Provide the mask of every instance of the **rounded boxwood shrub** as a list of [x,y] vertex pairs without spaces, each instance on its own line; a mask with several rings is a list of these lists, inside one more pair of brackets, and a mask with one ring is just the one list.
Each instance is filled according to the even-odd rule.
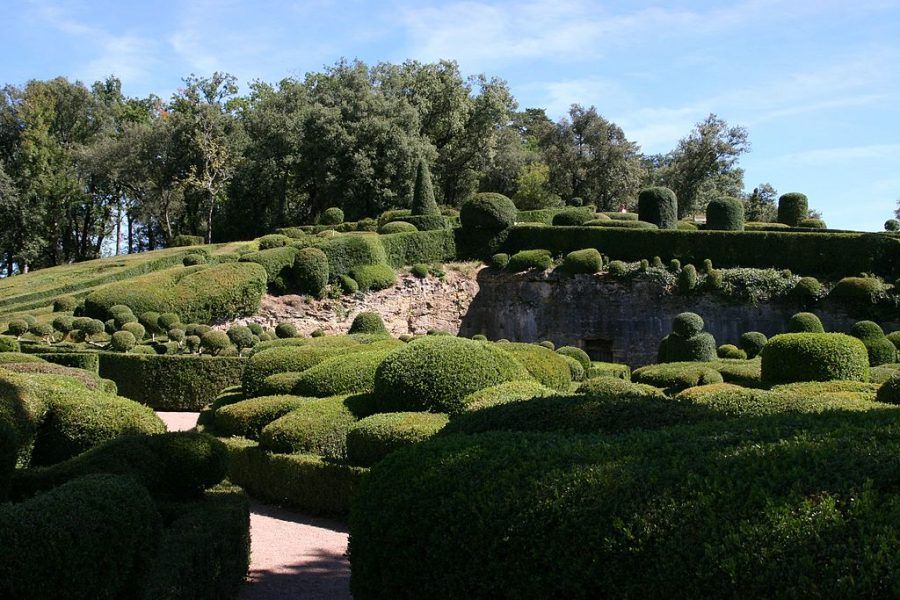
[[460,212],[460,220],[463,228],[477,230],[505,230],[515,224],[518,211],[513,202],[506,196],[496,193],[479,193],[463,202]]
[[216,410],[213,416],[213,423],[216,434],[224,436],[239,436],[251,439],[257,439],[265,426],[309,401],[311,399],[290,395],[259,396],[257,397],[226,405]]
[[673,332],[662,339],[659,347],[658,358],[660,362],[698,362],[713,361],[716,357],[716,343],[712,335],[703,331],[704,323],[702,317],[694,313],[687,312],[677,315],[673,321]]
[[181,323],[181,319],[177,313],[167,312],[158,315],[157,322],[162,331],[167,331]]
[[610,275],[617,278],[622,278],[628,275],[629,270],[627,266],[623,261],[618,260],[614,260],[608,263],[608,270]]
[[309,400],[303,405],[267,425],[260,434],[260,447],[271,452],[284,453],[309,453],[332,459],[344,459],[346,455],[346,445],[347,433],[353,424],[375,412],[375,403],[370,393],[357,395]]
[[448,415],[422,412],[401,412],[376,414],[362,419],[351,426],[347,433],[347,458],[350,464],[366,467],[370,467],[398,449],[422,442],[436,435],[448,422]]
[[789,333],[776,336],[770,339],[762,351],[762,381],[767,384],[776,384],[806,381],[821,381],[840,380],[867,381],[869,362],[866,347],[860,340],[843,334],[829,333]]
[[385,235],[400,233],[417,232],[418,228],[414,225],[405,221],[392,221],[382,226],[378,229],[378,233]]
[[297,372],[291,371],[272,374],[264,378],[261,386],[257,389],[258,397],[264,396],[285,395],[293,395],[294,386],[299,378],[302,376],[302,372]]
[[814,302],[823,296],[823,286],[815,277],[802,277],[797,283],[791,292],[791,296],[800,301],[805,303]]
[[896,348],[900,351],[900,331],[895,331],[886,335],[887,339],[888,339],[894,344]]
[[65,335],[69,333],[74,327],[74,317],[67,315],[61,315],[53,318],[52,325],[53,329]]
[[389,354],[376,370],[375,393],[380,409],[385,412],[426,410],[453,414],[465,410],[465,399],[475,391],[508,381],[532,379],[525,367],[510,354],[493,344],[448,336],[428,336],[411,341]]
[[706,209],[706,230],[741,231],[744,229],[744,204],[740,199],[729,197],[711,200]]
[[112,334],[110,342],[110,346],[112,350],[120,352],[127,352],[133,348],[136,344],[136,338],[130,331],[118,331]]
[[723,377],[718,371],[704,365],[693,362],[673,362],[664,364],[644,366],[633,371],[632,376],[633,381],[664,389],[668,394],[673,394],[688,388],[704,385],[719,383],[723,383]]
[[129,322],[121,327],[122,331],[130,332],[134,336],[136,341],[138,342],[143,339],[146,333],[145,327],[138,322]]
[[882,282],[878,279],[873,277],[847,277],[840,280],[830,292],[830,297],[854,303],[870,304],[875,302],[884,289]]
[[482,389],[469,395],[465,400],[466,411],[477,411],[491,406],[530,399],[555,393],[551,389],[535,381],[512,381]]
[[240,350],[252,347],[255,343],[253,333],[249,327],[240,325],[234,325],[227,330],[227,335],[232,344]]
[[363,311],[356,315],[349,330],[348,334],[388,334],[387,330],[381,317],[378,313],[371,311]]
[[794,192],[784,194],[778,199],[777,221],[791,227],[797,227],[801,220],[808,218],[808,199],[804,194]]
[[20,337],[29,331],[29,324],[25,320],[21,319],[15,319],[8,322],[7,327],[7,333],[12,336]]
[[827,229],[827,225],[822,219],[814,218],[804,218],[799,221],[797,227],[803,228],[818,229]]
[[78,303],[74,297],[70,296],[61,296],[53,300],[53,312],[70,312],[74,311]]
[[490,266],[491,266],[497,269],[502,269],[506,268],[509,263],[510,258],[508,254],[504,253],[497,253],[492,256],[490,260]]
[[549,388],[560,391],[568,391],[572,380],[570,370],[563,356],[551,350],[535,344],[519,343],[510,343],[503,346],[503,350],[512,354],[521,362],[536,381]]
[[587,372],[581,362],[570,356],[566,355],[561,355],[566,362],[569,368],[572,381],[579,382],[584,380]]
[[182,264],[185,266],[193,266],[208,263],[205,255],[196,253],[192,253],[185,256],[182,260]]
[[876,396],[877,401],[880,402],[892,404],[900,404],[900,373],[893,376],[881,385],[878,389]]
[[657,225],[641,220],[642,221],[632,220],[605,220],[595,219],[585,223],[585,225],[595,227],[625,229],[658,229]]
[[511,256],[507,266],[509,270],[516,272],[526,271],[532,269],[547,270],[553,266],[553,260],[550,252],[546,250],[538,249],[532,250],[522,250]]
[[0,336],[0,353],[5,352],[20,352],[20,346],[18,341],[13,337],[3,335],[5,336]]
[[359,286],[357,282],[352,278],[348,275],[340,275],[338,278],[338,282],[344,294],[356,294],[359,290]]
[[746,360],[748,357],[745,351],[732,344],[723,344],[717,348],[717,357],[725,359],[733,359]]
[[419,279],[423,279],[427,278],[430,273],[430,269],[428,265],[424,263],[416,263],[411,267],[410,272],[413,276]]
[[788,333],[824,333],[824,327],[820,320],[815,314],[807,312],[802,312],[794,315],[790,318],[787,329]]
[[582,209],[569,209],[563,210],[555,214],[552,219],[552,225],[557,226],[579,226],[583,225],[587,222],[594,219],[593,212]]
[[885,336],[883,331],[877,323],[870,321],[861,321],[854,324],[848,334],[861,340],[865,344],[869,357],[869,362],[870,366],[876,366],[893,363],[897,362],[897,350],[893,343]]
[[350,270],[350,275],[358,284],[360,291],[376,291],[392,287],[396,282],[396,274],[393,268],[386,264],[375,264],[373,265],[362,265],[354,267]]
[[885,231],[896,232],[900,231],[900,220],[896,219],[889,219],[884,223],[884,227]]
[[320,224],[325,225],[338,225],[344,222],[344,211],[337,207],[330,207],[324,211],[320,220]]
[[327,285],[330,273],[328,257],[321,249],[310,247],[300,249],[294,261],[292,272],[292,278],[299,292],[315,296],[320,296]]
[[354,342],[355,346],[339,347],[293,346],[277,347],[268,348],[254,353],[247,362],[242,375],[242,386],[247,397],[253,397],[261,388],[266,378],[277,373],[301,372],[323,361],[343,353],[359,345]]
[[395,346],[390,346],[364,352],[356,352],[327,359],[302,372],[295,378],[291,390],[293,394],[317,397],[325,397],[352,393],[369,392],[373,390],[377,368]]
[[673,229],[677,228],[678,212],[676,195],[671,189],[664,187],[651,187],[640,191],[638,198],[638,219],[655,225],[661,229]]
[[210,354],[215,355],[219,355],[232,346],[231,341],[225,332],[217,330],[213,330],[203,334],[201,337],[201,345],[204,350]]
[[591,365],[591,361],[589,355],[582,349],[572,346],[563,346],[554,351],[558,354],[572,358],[579,362],[585,370],[589,369]]
[[275,328],[275,332],[276,336],[280,339],[297,338],[299,335],[298,331],[296,327],[293,323],[285,322],[283,323],[279,323]]
[[679,290],[683,293],[688,293],[696,289],[698,281],[698,277],[696,269],[693,264],[687,264],[678,274],[677,283]]
[[739,343],[739,348],[746,353],[748,359],[752,359],[759,355],[768,340],[766,336],[760,332],[753,332],[747,332],[741,335]]
[[586,249],[573,251],[567,254],[564,260],[563,267],[567,272],[575,274],[582,273],[591,274],[601,272],[603,265],[602,254],[597,250],[593,248]]

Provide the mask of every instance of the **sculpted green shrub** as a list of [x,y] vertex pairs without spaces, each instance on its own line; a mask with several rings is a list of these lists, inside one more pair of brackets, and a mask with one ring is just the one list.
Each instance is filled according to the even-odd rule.
[[206,256],[202,254],[196,253],[192,253],[185,256],[182,260],[182,264],[185,266],[191,266],[203,264],[207,262]]
[[440,211],[435,200],[430,171],[427,163],[424,159],[420,159],[418,163],[411,207],[411,211],[413,215],[441,215]]
[[717,354],[718,358],[727,359],[731,359],[746,360],[748,357],[745,351],[732,344],[725,344],[717,347]]
[[561,355],[566,362],[569,368],[572,381],[579,382],[584,380],[586,376],[586,370],[580,361],[568,355]]
[[250,357],[243,372],[241,380],[245,394],[249,397],[253,397],[261,387],[266,378],[277,373],[296,372],[301,372],[323,361],[336,356],[347,353],[363,345],[353,342],[353,346],[336,347],[296,346],[275,347],[257,351],[259,346],[255,349],[255,353]]
[[582,349],[572,346],[562,346],[556,350],[556,353],[565,356],[572,358],[579,362],[585,370],[590,368],[591,362],[589,355]]
[[893,343],[885,336],[883,331],[879,325],[871,321],[861,321],[854,324],[848,334],[861,340],[866,347],[869,357],[869,362],[870,366],[877,366],[897,362],[897,350]]
[[503,350],[518,358],[532,377],[538,382],[548,388],[560,391],[568,391],[572,379],[570,370],[562,355],[536,344],[518,343],[511,343],[503,346]]
[[468,199],[463,203],[460,212],[460,219],[463,228],[479,230],[502,230],[510,227],[515,223],[518,212],[513,202],[506,196],[496,193],[479,193]]
[[840,280],[830,292],[830,297],[853,303],[870,304],[874,303],[880,294],[884,291],[884,287],[881,281],[873,277],[847,277]]
[[592,211],[588,209],[573,208],[560,211],[552,217],[552,225],[557,226],[578,226],[583,225],[587,222],[593,220],[594,216]]
[[602,256],[599,251],[593,248],[573,251],[566,255],[563,266],[566,271],[573,274],[582,273],[590,274],[597,273],[602,269],[603,265]]
[[348,333],[353,334],[388,334],[387,330],[381,317],[378,313],[370,311],[363,311],[355,316]]
[[74,311],[78,303],[74,297],[70,296],[61,296],[53,300],[53,312],[70,312]]
[[375,393],[380,410],[387,412],[428,410],[453,414],[465,410],[465,400],[472,392],[508,381],[532,379],[525,367],[511,355],[496,345],[448,336],[426,336],[412,341],[389,354],[376,370]]
[[344,294],[356,294],[359,290],[359,285],[354,279],[347,275],[341,275],[338,279],[339,284]]
[[19,344],[17,340],[10,336],[4,336],[0,336],[0,353],[9,352],[13,352],[18,353],[21,349]]
[[512,381],[482,389],[469,395],[465,400],[466,412],[477,411],[492,406],[531,399],[540,396],[552,395],[555,391],[535,381]]
[[7,333],[18,338],[27,333],[29,329],[29,324],[25,320],[21,319],[15,319],[10,321],[7,325]]
[[746,353],[748,359],[752,359],[759,355],[768,340],[766,336],[759,332],[747,332],[741,335],[739,345],[740,349]]
[[898,373],[879,386],[876,397],[878,402],[898,405],[900,402],[900,373]]
[[362,419],[351,426],[347,433],[347,459],[352,464],[365,467],[372,466],[394,451],[426,440],[437,434],[448,422],[447,415],[422,412],[401,412],[376,414]]
[[387,264],[387,254],[380,235],[345,235],[339,237],[328,239],[316,246],[327,255],[329,266],[329,277],[335,277],[342,275],[349,274],[354,267],[362,265]]
[[298,252],[297,248],[286,246],[282,246],[245,254],[239,259],[243,262],[252,262],[260,265],[265,269],[267,276],[267,284],[273,291],[281,293],[287,291],[294,286],[294,282],[292,270],[294,270]]
[[212,355],[219,355],[232,346],[231,341],[225,331],[213,330],[203,334],[201,337],[201,345],[204,351]]
[[688,293],[697,288],[698,278],[696,268],[692,265],[688,263],[678,274],[678,288],[683,293]]
[[508,254],[504,253],[497,253],[492,256],[489,264],[494,268],[499,269],[503,269],[507,267],[509,263],[510,258]]
[[227,335],[232,344],[240,350],[252,347],[255,343],[254,338],[254,334],[248,326],[234,325],[227,330]]
[[291,395],[273,395],[256,397],[223,406],[216,410],[213,416],[213,425],[217,434],[223,436],[238,436],[256,440],[265,426],[295,409],[310,401],[310,399]]
[[297,375],[291,388],[291,393],[315,397],[325,397],[351,393],[370,392],[374,387],[376,370],[381,363],[396,346],[393,345],[365,352],[356,352],[327,359]]
[[508,269],[515,272],[519,272],[533,269],[546,270],[553,266],[553,260],[549,251],[537,249],[539,250],[523,250],[511,256],[507,265]]
[[771,338],[762,351],[762,381],[767,384],[776,384],[806,381],[821,381],[840,380],[867,381],[869,362],[866,347],[860,340],[843,334],[827,333],[788,333]]
[[632,376],[633,381],[665,389],[670,395],[692,387],[724,382],[722,375],[716,370],[710,367],[692,362],[671,362],[664,364],[644,366],[633,371]]
[[392,221],[382,226],[378,229],[378,233],[383,235],[400,233],[417,232],[418,230],[416,226],[410,223],[403,221]]
[[827,229],[827,225],[822,219],[814,218],[804,218],[799,221],[797,227],[803,228],[818,229]]
[[744,227],[744,203],[736,198],[726,197],[712,200],[707,206],[706,213],[706,229],[713,230],[742,231]]
[[815,277],[804,277],[799,280],[794,288],[791,292],[791,296],[802,302],[807,303],[814,302],[824,296],[824,289],[821,283]]
[[819,318],[814,313],[804,312],[793,315],[790,319],[788,325],[788,333],[824,333],[824,327]]
[[356,281],[359,287],[360,291],[378,291],[393,286],[396,282],[396,274],[391,266],[384,264],[377,264],[373,265],[362,265],[354,267],[350,273],[351,277]]
[[804,194],[795,192],[783,194],[778,201],[778,210],[777,221],[791,227],[797,227],[802,220],[808,218],[808,199]]
[[204,245],[205,241],[202,236],[198,236],[183,234],[179,234],[174,237],[171,246],[174,247],[184,247]]
[[402,218],[403,222],[413,225],[417,231],[432,231],[445,229],[449,226],[447,218],[439,214],[435,215],[413,215]]
[[258,246],[260,250],[283,247],[291,243],[291,237],[281,234],[269,234],[258,238]]
[[655,225],[660,229],[675,229],[677,221],[677,198],[673,191],[664,187],[651,187],[640,191],[638,198],[638,219]]
[[324,225],[338,225],[344,222],[344,213],[339,207],[330,207],[324,211],[320,220],[320,223]]
[[711,334],[703,332],[704,323],[702,318],[694,313],[680,313],[673,321],[673,332],[662,339],[659,347],[658,358],[660,362],[681,362],[710,361],[716,359],[716,345],[715,340]]
[[130,331],[119,331],[112,334],[110,342],[110,346],[112,350],[120,352],[127,352],[133,348],[136,344],[136,338]]

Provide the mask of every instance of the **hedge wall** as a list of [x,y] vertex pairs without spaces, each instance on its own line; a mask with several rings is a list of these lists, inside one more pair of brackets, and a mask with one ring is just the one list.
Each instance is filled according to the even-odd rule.
[[719,267],[787,268],[805,274],[854,275],[860,272],[876,273],[892,279],[900,275],[900,240],[883,234],[840,234],[747,231],[741,232],[719,231],[643,230],[625,230],[597,227],[574,227],[560,228],[522,225],[511,228],[504,244],[504,251],[512,253],[525,249],[546,249],[556,254],[565,254],[574,250],[593,247],[620,260],[635,261],[658,255],[665,260],[676,258],[685,263],[700,263],[709,257]]
[[99,373],[99,354],[96,352],[39,352],[34,354],[48,362],[63,366],[81,369],[94,373]]
[[415,264],[420,262],[429,263],[450,261],[456,258],[456,244],[453,230],[447,229],[401,233],[379,236],[387,255],[387,260],[389,264],[396,268]]
[[100,376],[117,382],[119,394],[147,405],[157,410],[170,411],[198,411],[213,400],[222,389],[239,384],[246,360],[238,357],[193,356],[183,355],[140,355],[100,352]]

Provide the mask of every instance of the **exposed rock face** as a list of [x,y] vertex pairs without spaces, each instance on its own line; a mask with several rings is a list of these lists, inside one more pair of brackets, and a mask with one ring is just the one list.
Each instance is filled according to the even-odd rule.
[[[503,338],[513,341],[551,340],[557,345],[572,345],[584,348],[594,360],[620,362],[635,366],[656,362],[659,341],[671,331],[672,318],[684,311],[700,313],[717,344],[737,343],[742,333],[753,330],[771,336],[785,331],[789,317],[803,308],[790,302],[738,304],[713,294],[672,295],[650,280],[618,281],[607,275],[562,275],[554,273],[510,274],[464,264],[461,271],[449,270],[443,280],[432,277],[422,280],[407,274],[399,275],[397,285],[379,292],[319,300],[301,296],[265,296],[259,315],[238,322],[258,322],[269,328],[281,322],[293,322],[304,336],[319,328],[330,334],[346,333],[355,315],[365,310],[379,313],[391,335],[422,334],[434,329],[467,336],[481,333],[494,340]],[[826,302],[812,309],[821,319],[827,331],[846,331],[863,316],[849,314],[843,307]],[[900,318],[882,324],[887,331],[900,329]]]

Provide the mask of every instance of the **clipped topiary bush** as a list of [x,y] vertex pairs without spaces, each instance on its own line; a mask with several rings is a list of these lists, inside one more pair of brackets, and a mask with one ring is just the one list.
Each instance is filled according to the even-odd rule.
[[696,289],[698,281],[698,277],[696,269],[693,265],[688,264],[679,272],[677,281],[679,290],[683,293],[688,293]]
[[638,198],[638,219],[655,225],[660,229],[675,229],[677,225],[677,198],[673,191],[664,187],[652,187],[640,191]]
[[418,162],[411,206],[411,211],[413,215],[429,215],[440,216],[441,212],[436,203],[433,190],[431,176],[428,164],[424,159],[420,159]]
[[711,230],[740,231],[744,230],[744,203],[739,199],[730,197],[726,197],[712,200],[707,206],[706,211],[706,229]]
[[74,311],[78,304],[77,300],[71,296],[61,296],[53,300],[53,312],[70,312]]
[[381,226],[378,230],[378,234],[386,235],[400,233],[417,232],[418,228],[414,225],[405,221],[393,221]]
[[352,323],[348,333],[351,334],[388,334],[387,330],[381,317],[378,313],[370,311],[363,311],[356,315]]
[[283,323],[279,323],[275,328],[275,333],[278,338],[281,339],[297,338],[299,335],[298,331],[296,327],[293,323],[285,322]]
[[586,376],[586,370],[581,362],[570,356],[566,355],[561,355],[566,362],[569,368],[572,381],[577,382],[583,381]]
[[563,267],[567,272],[575,274],[581,273],[590,274],[598,273],[602,270],[603,264],[602,256],[600,252],[592,247],[587,249],[578,250],[568,253],[564,260]]
[[822,219],[814,218],[805,218],[800,220],[797,226],[801,228],[818,229],[827,229],[827,225]]
[[830,292],[830,297],[835,298],[852,303],[870,304],[875,303],[878,297],[884,291],[884,287],[882,283],[879,279],[872,277],[847,277],[840,280]]
[[752,359],[759,355],[768,340],[768,338],[763,334],[759,332],[746,332],[740,336],[739,346],[746,354],[748,359]]
[[373,391],[376,371],[378,367],[391,351],[401,343],[397,342],[368,351],[340,355],[323,361],[297,375],[291,388],[291,393],[317,397],[325,397],[353,393],[368,392]]
[[337,207],[330,207],[324,211],[320,220],[320,223],[324,225],[338,225],[344,222],[344,211]]
[[691,387],[719,383],[723,383],[724,379],[717,370],[694,362],[672,362],[664,364],[644,366],[631,372],[633,381],[664,389],[670,395]]
[[869,362],[870,366],[878,366],[884,364],[888,364],[897,362],[897,350],[893,343],[885,336],[883,330],[877,323],[870,321],[861,321],[854,324],[848,334],[861,340],[866,347],[869,357]]
[[249,359],[243,372],[241,380],[244,391],[247,397],[253,397],[258,392],[266,378],[277,373],[298,372],[304,371],[327,359],[353,351],[358,348],[368,349],[368,347],[351,341],[352,346],[334,347],[320,347],[308,345],[298,346],[274,347],[255,352]]
[[490,260],[490,266],[497,269],[503,269],[507,267],[509,263],[510,258],[508,254],[502,253],[497,253],[492,256]]
[[526,271],[532,269],[547,270],[553,266],[553,260],[549,251],[537,249],[538,250],[523,250],[511,256],[507,266],[509,270],[516,272]]
[[808,199],[804,194],[795,192],[783,194],[778,201],[778,206],[777,221],[791,227],[797,227],[802,220],[808,218]]
[[790,318],[787,329],[788,333],[824,333],[824,327],[820,320],[815,314],[807,312],[802,312],[794,315]]
[[468,199],[463,203],[460,212],[460,220],[463,228],[477,230],[502,230],[510,227],[516,223],[517,210],[513,202],[506,196],[496,193],[479,193]]
[[555,214],[552,219],[552,225],[557,226],[579,226],[583,225],[589,221],[594,220],[594,216],[592,210],[582,209],[566,209]]
[[0,353],[5,352],[20,352],[20,346],[18,341],[14,337],[8,336],[0,336]]
[[338,279],[339,284],[343,293],[346,294],[356,294],[359,290],[359,286],[355,280],[348,275],[341,275]]
[[213,419],[213,424],[216,434],[223,436],[238,436],[256,440],[265,426],[311,400],[309,398],[290,395],[273,395],[256,397],[223,406],[214,412]]
[[825,333],[789,333],[776,336],[769,340],[762,352],[762,381],[767,384],[776,384],[806,381],[823,381],[838,380],[867,381],[869,362],[866,347],[860,340],[843,334]]
[[453,414],[465,410],[465,400],[472,392],[508,381],[532,379],[525,367],[509,353],[492,344],[448,336],[426,336],[412,341],[389,354],[377,369],[375,381],[375,394],[380,410],[387,412],[428,410]]
[[366,467],[372,466],[394,451],[426,440],[437,434],[448,422],[448,415],[420,412],[401,412],[376,414],[362,419],[351,426],[347,433],[347,459],[351,464]]
[[717,354],[718,358],[727,359],[745,360],[748,358],[745,351],[732,344],[723,344],[717,348]]
[[900,373],[893,376],[879,387],[877,393],[876,398],[878,402],[893,404],[900,404]]
[[[496,405],[525,400],[529,400],[536,397],[550,395],[554,393],[551,389],[534,381],[512,381],[483,389],[473,393],[464,402],[467,412],[476,411]],[[562,360],[573,360],[565,357]]]
[[510,343],[503,346],[503,350],[512,354],[520,361],[535,380],[548,388],[560,391],[568,391],[572,379],[569,367],[562,355],[536,344],[516,343]]
[[900,231],[900,220],[896,219],[889,219],[884,223],[884,227],[885,231],[894,232]]
[[392,287],[396,282],[396,274],[391,266],[384,264],[376,264],[374,265],[363,265],[355,267],[351,270],[350,275],[358,284],[360,291],[376,291]]
[[702,317],[694,313],[687,313],[678,314],[673,321],[673,331],[661,341],[658,353],[659,362],[700,362],[711,361],[716,358],[716,345],[715,340],[711,334],[703,332],[704,323]]
[[586,370],[591,367],[591,361],[589,355],[583,350],[573,346],[562,346],[556,350],[556,353],[561,355],[570,357],[579,362],[580,365]]
[[110,342],[110,348],[115,351],[122,352],[127,352],[133,348],[136,344],[136,338],[130,331],[118,331],[112,334]]
[[206,353],[213,355],[219,355],[232,346],[231,341],[225,331],[213,330],[205,333],[201,336],[201,346]]
[[309,247],[297,250],[292,270],[292,278],[297,290],[302,293],[318,297],[321,296],[328,282],[330,272],[328,256],[321,249]]
[[803,303],[811,303],[816,301],[824,295],[824,289],[821,283],[815,277],[804,277],[799,280],[794,288],[791,292],[791,296]]
[[260,265],[266,270],[268,286],[275,292],[284,293],[295,286],[293,271],[298,252],[297,248],[282,246],[244,254],[240,260],[244,262],[252,262]]

